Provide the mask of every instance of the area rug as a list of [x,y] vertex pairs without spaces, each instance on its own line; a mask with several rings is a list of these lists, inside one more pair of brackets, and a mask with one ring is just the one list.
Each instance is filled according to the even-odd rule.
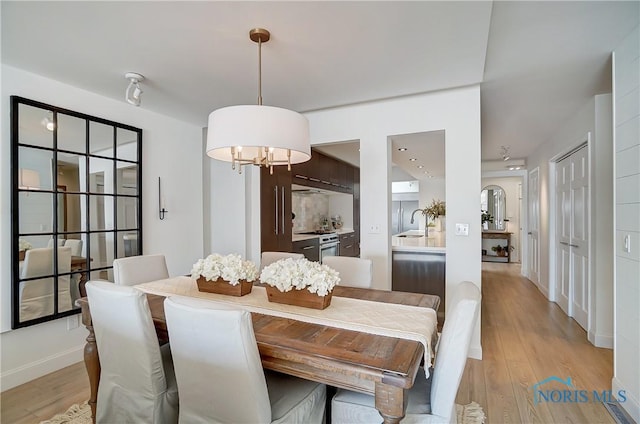
[[[91,411],[86,401],[82,405],[76,404],[70,407],[65,413],[56,415],[49,420],[40,422],[40,424],[91,424]],[[465,405],[456,405],[457,419],[458,423],[463,424],[482,424],[485,420],[485,414],[480,405],[475,402]]]
[[91,424],[91,410],[87,402],[80,404],[75,404],[70,407],[65,413],[59,414],[48,420],[42,422],[39,424]]
[[463,424],[481,424],[485,422],[485,414],[482,408],[477,402],[472,402],[466,405],[462,405],[456,404],[457,422]]

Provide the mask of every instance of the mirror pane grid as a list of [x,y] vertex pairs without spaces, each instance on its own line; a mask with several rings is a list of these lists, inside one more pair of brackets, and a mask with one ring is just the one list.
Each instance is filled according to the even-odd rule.
[[18,249],[17,262],[12,268],[13,280],[12,328],[22,327],[68,315],[78,311],[75,302],[84,292],[84,283],[93,277],[113,281],[112,263],[116,256],[140,254],[140,169],[142,130],[16,96],[11,96],[11,130],[14,192],[12,198],[12,227],[13,247]]

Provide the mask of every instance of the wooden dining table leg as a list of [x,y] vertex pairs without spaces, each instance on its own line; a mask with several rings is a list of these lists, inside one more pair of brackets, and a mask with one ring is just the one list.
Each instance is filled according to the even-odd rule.
[[95,335],[87,302],[82,305],[82,319],[83,323],[89,332],[84,349],[84,360],[90,384],[90,397],[88,401],[91,411],[92,423],[96,423],[96,416],[97,396],[101,369]]
[[408,398],[408,391],[400,387],[382,383],[376,383],[375,390],[375,406],[382,416],[384,424],[397,424],[404,417]]

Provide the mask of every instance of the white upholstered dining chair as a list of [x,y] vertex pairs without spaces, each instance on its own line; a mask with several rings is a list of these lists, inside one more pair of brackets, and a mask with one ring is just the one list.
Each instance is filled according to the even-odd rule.
[[[58,238],[57,241],[57,246],[59,247],[63,247],[65,243],[65,239],[61,238]],[[47,245],[47,248],[53,248],[55,241],[54,241],[55,239],[54,238],[50,238]]]
[[67,239],[64,244],[65,247],[70,247],[71,249],[71,255],[74,256],[82,256],[83,240],[77,239]]
[[353,257],[333,256],[330,256],[323,258],[323,265],[326,265],[338,271],[340,278],[339,286],[371,288],[372,283],[372,261],[369,259],[365,259]]
[[[450,305],[450,310],[446,317],[436,356],[434,369],[430,373],[429,379],[425,378],[424,368],[419,370],[414,385],[409,391],[405,418],[400,422],[405,423],[456,423],[455,399],[465,366],[472,334],[477,317],[481,298],[480,291],[476,285],[470,282],[462,282],[457,288]],[[382,418],[375,408],[373,396],[340,389],[338,389],[332,401],[332,424],[347,423],[382,423]]]
[[199,423],[323,423],[326,398],[326,387],[322,384],[278,373],[263,370],[254,332],[250,313],[231,306],[210,301],[175,296],[165,300],[165,314],[180,396],[180,423],[188,424]]
[[[33,278],[42,276],[47,278],[42,278],[19,282],[20,322],[54,314],[54,285],[53,248],[34,248],[26,251],[24,261],[21,266],[21,279]],[[70,290],[70,275],[58,275],[58,312],[72,310],[72,302]],[[69,273],[71,265],[71,248],[58,247],[58,274]]]
[[261,253],[261,257],[260,270],[274,262],[283,259],[291,258],[295,259],[299,259],[304,257],[304,255],[299,253],[281,252],[274,252],[266,251]]
[[146,295],[133,287],[119,286],[107,281],[89,281],[86,286],[90,310],[98,348],[101,368],[97,402],[96,423],[178,423],[178,394],[169,345],[159,346]]
[[168,269],[166,263],[165,256],[161,254],[149,255],[134,256],[116,259],[113,261],[114,283],[120,285],[130,286],[147,282],[169,278]]

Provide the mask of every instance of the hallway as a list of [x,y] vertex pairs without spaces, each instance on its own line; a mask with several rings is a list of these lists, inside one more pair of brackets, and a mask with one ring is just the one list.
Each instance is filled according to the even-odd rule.
[[[489,423],[615,423],[603,405],[592,401],[591,390],[601,392],[610,389],[613,372],[613,350],[596,348],[587,341],[586,332],[572,319],[567,317],[555,303],[548,302],[534,284],[520,275],[520,264],[483,263],[482,276],[482,339],[483,361],[469,359],[457,398],[457,403],[465,404],[476,400],[485,411]],[[555,375],[565,381],[570,376],[574,387],[570,388],[556,382],[545,384],[544,389],[571,390],[587,390],[589,394],[588,402],[570,403],[540,402],[535,406],[532,385]]]

